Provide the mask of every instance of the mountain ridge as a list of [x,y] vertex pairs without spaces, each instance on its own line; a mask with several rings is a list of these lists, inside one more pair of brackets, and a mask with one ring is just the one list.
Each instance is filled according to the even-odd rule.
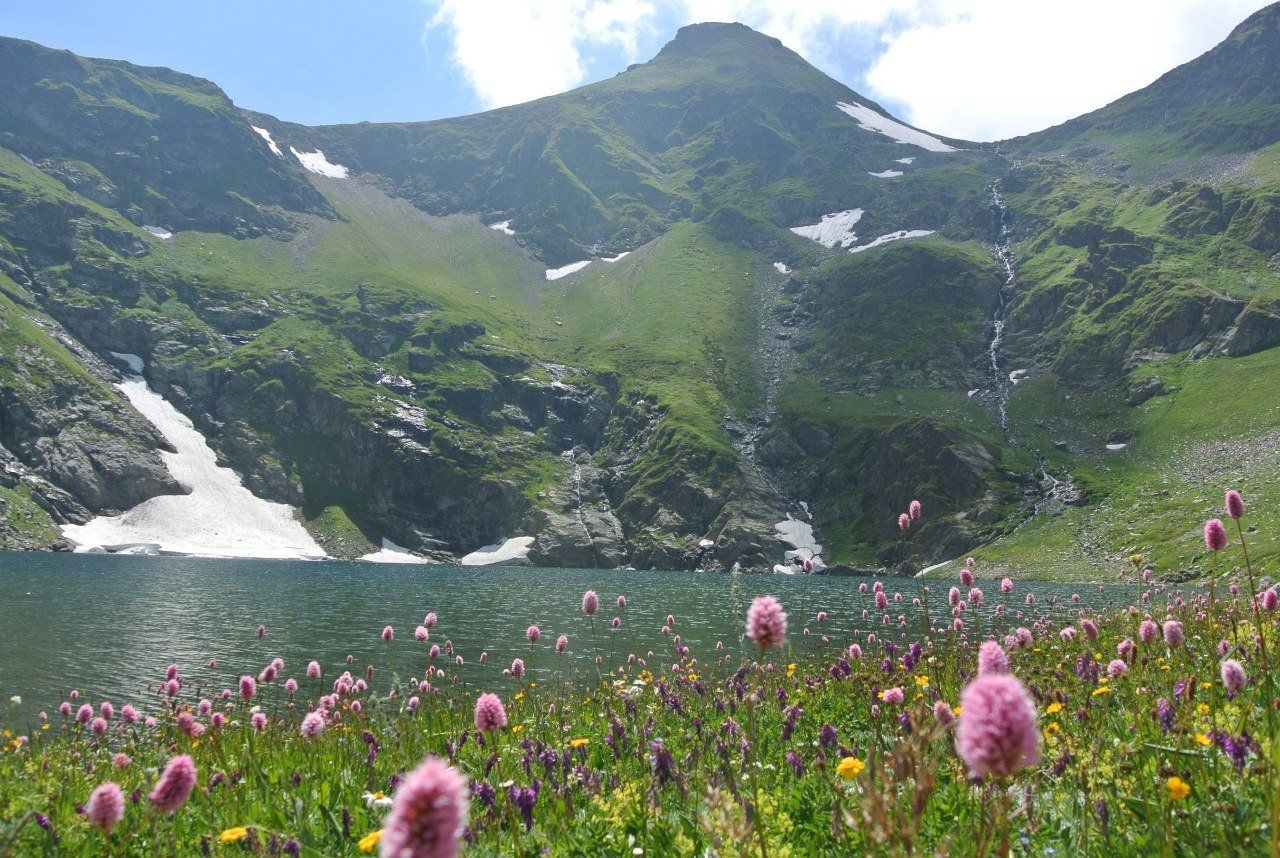
[[[204,81],[87,59],[41,84],[67,57],[38,58],[0,110],[0,288],[15,336],[0,340],[0,368],[21,366],[24,355],[56,352],[67,373],[0,372],[0,396],[34,410],[30,426],[1,423],[0,540],[9,545],[54,545],[57,526],[131,505],[102,492],[119,477],[79,464],[116,450],[120,468],[151,475],[139,495],[173,491],[143,428],[108,418],[126,406],[110,386],[114,351],[139,356],[148,385],[184,412],[256,495],[292,504],[328,554],[359,557],[389,542],[432,560],[453,561],[494,543],[543,564],[770,569],[814,554],[838,571],[910,568],[893,512],[918,496],[929,511],[922,538],[929,565],[969,551],[1014,574],[1031,574],[1048,548],[1068,575],[1095,574],[1126,552],[1154,550],[1170,520],[1163,490],[1189,502],[1200,490],[1183,448],[1210,444],[1205,391],[1240,367],[1268,367],[1280,342],[1280,157],[1271,145],[1244,153],[1226,173],[1194,139],[1133,135],[1055,150],[1053,140],[911,145],[912,129],[773,40],[738,24],[684,27],[652,61],[572,92],[454,120],[305,127],[234,106]],[[1255,386],[1255,421],[1228,422],[1254,476],[1266,472],[1256,449],[1280,413]],[[211,140],[234,174],[160,176],[170,161],[199,165]],[[1269,25],[1273,10],[1240,26],[1250,50],[1280,55]],[[1096,523],[1113,504],[1149,512],[1134,531]],[[1173,80],[1142,96],[1198,111],[1207,94],[1165,95]],[[1158,559],[1191,571],[1201,562],[1182,537]],[[44,437],[60,418],[103,428],[88,436]],[[1197,61],[1216,68],[1240,50],[1235,36]],[[197,139],[176,129],[195,112],[210,134]],[[1270,115],[1269,87],[1238,115]],[[1280,507],[1280,490],[1264,479],[1259,508]],[[96,143],[81,138],[107,118],[115,136]],[[69,395],[79,404],[68,419],[48,403]],[[0,71],[16,48],[0,39]],[[1161,426],[1187,427],[1175,442]]]

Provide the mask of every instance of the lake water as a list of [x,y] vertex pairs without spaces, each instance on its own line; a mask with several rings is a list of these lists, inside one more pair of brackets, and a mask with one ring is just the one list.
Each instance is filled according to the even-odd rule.
[[[509,691],[514,683],[500,673],[513,657],[530,658],[523,631],[533,622],[543,630],[536,666],[544,680],[565,665],[550,649],[558,634],[569,634],[571,657],[588,666],[597,652],[606,661],[653,649],[656,663],[670,662],[671,638],[660,633],[668,613],[676,616],[675,631],[704,663],[715,661],[715,641],[737,653],[745,608],[756,594],[774,593],[790,613],[793,641],[803,641],[801,617],[812,628],[811,645],[824,633],[842,647],[871,631],[894,641],[904,632],[895,625],[883,626],[870,592],[859,593],[860,578],[547,569],[508,567],[391,566],[359,563],[108,556],[0,552],[0,717],[10,726],[21,726],[42,708],[52,713],[72,687],[92,701],[108,698],[118,705],[141,698],[172,661],[182,666],[184,675],[208,675],[207,662],[216,657],[221,674],[257,673],[273,656],[286,660],[284,676],[302,679],[307,660],[320,660],[328,678],[346,668],[346,655],[355,655],[351,670],[359,676],[369,663],[385,678],[389,652],[378,636],[386,624],[396,629],[392,655],[397,673],[421,676],[426,667],[424,645],[413,641],[413,631],[429,610],[440,616],[430,643],[451,641],[466,663],[436,662],[475,686]],[[1019,582],[1005,611],[1024,609],[1025,594],[1034,591],[1042,607],[1058,595],[1060,610],[1069,611],[1071,593],[1081,593],[1081,605],[1096,609],[1132,599],[1132,588]],[[909,579],[884,579],[887,593],[902,592],[902,603],[890,603],[890,614],[918,622],[910,603],[918,584]],[[601,595],[593,648],[590,622],[581,614],[581,597],[588,588]],[[621,632],[609,632],[619,593],[629,600]],[[934,614],[944,608],[948,582],[932,581]],[[987,612],[1001,598],[996,582],[980,582],[987,594]],[[12,695],[22,696],[20,707],[6,704]],[[825,623],[814,620],[819,609],[829,613]],[[263,640],[255,632],[260,623],[269,629]],[[487,649],[490,660],[482,666],[478,656]]]

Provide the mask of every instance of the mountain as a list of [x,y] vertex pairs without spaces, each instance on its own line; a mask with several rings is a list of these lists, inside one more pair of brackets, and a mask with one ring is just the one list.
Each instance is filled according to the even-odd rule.
[[0,39],[0,394],[7,407],[0,419],[0,542],[9,547],[68,546],[61,534],[108,533],[122,545],[155,524],[152,498],[191,490],[190,509],[210,509],[221,482],[181,473],[200,446],[173,434],[171,404],[259,499],[290,505],[329,556],[610,567],[765,568],[815,554],[836,573],[905,565],[917,551],[898,536],[895,515],[916,497],[927,509],[919,549],[929,565],[969,553],[1012,575],[1113,576],[1134,551],[1192,575],[1204,565],[1188,524],[1227,474],[1245,483],[1259,512],[1280,506],[1274,466],[1280,397],[1266,381],[1280,357],[1280,162],[1272,123],[1277,6],[1244,22],[1222,45],[1126,99],[1038,135],[981,146],[908,126],[771,39],[735,23],[686,26],[653,60],[576,91],[482,114],[432,122],[305,127],[236,106],[207,80]]
[[1039,153],[1057,152],[1090,160],[1116,160],[1121,170],[1136,170],[1140,175],[1181,159],[1220,155],[1220,160],[1260,150],[1280,140],[1280,8],[1274,4],[1249,17],[1212,51],[1168,72],[1151,85],[1102,108],[1062,124],[1008,143],[1020,151]]

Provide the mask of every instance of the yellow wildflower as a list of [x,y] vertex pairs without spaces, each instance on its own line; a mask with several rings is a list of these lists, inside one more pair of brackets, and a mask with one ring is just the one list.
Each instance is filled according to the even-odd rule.
[[580,749],[590,744],[590,740],[587,738],[576,738],[571,740],[570,744],[573,749]]
[[787,669],[787,676],[792,678],[797,668],[797,663],[789,663]]
[[515,733],[521,732],[524,728],[524,725],[517,725],[512,728],[512,732]]
[[1197,705],[1197,712],[1202,715],[1209,714],[1210,710],[1210,705],[1203,703]]
[[1166,783],[1170,797],[1176,800],[1184,799],[1190,792],[1190,786],[1184,780],[1177,776],[1171,776]]
[[1055,714],[1059,712],[1064,708],[1062,703],[1054,701],[1046,709],[1046,714]]
[[1197,743],[1204,746],[1209,746],[1212,744],[1212,740],[1204,733],[1197,733],[1194,738]]
[[922,688],[930,686],[930,678],[926,675],[915,676],[915,682],[917,686]]
[[224,830],[220,835],[220,841],[226,843],[230,843],[239,842],[248,836],[248,830],[244,827],[235,827]]
[[1060,724],[1055,721],[1047,723],[1044,729],[1044,735],[1048,737],[1061,730]]
[[379,829],[366,835],[358,841],[358,848],[361,853],[372,853],[377,849],[383,834],[383,830]]
[[1111,692],[1111,688],[1106,686],[1101,687],[1097,688],[1092,692],[1092,696],[1097,696]]
[[854,757],[844,757],[839,763],[836,768],[836,774],[846,781],[850,781],[856,777],[865,769],[865,763]]

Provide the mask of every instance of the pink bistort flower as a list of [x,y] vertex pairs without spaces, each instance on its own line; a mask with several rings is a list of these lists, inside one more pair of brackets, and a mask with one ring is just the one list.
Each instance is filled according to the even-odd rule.
[[1022,767],[1035,764],[1039,760],[1040,734],[1036,726],[1034,705],[1019,679],[1007,674],[990,674],[978,678],[964,689],[960,699],[961,713],[956,739],[957,749],[973,778],[991,774],[1002,776],[1011,774]]
[[439,758],[429,757],[402,782],[395,794],[391,810],[386,820],[380,844],[382,855],[391,858],[454,858],[459,853],[461,836],[466,825],[469,808],[470,792],[468,781],[453,768]]

